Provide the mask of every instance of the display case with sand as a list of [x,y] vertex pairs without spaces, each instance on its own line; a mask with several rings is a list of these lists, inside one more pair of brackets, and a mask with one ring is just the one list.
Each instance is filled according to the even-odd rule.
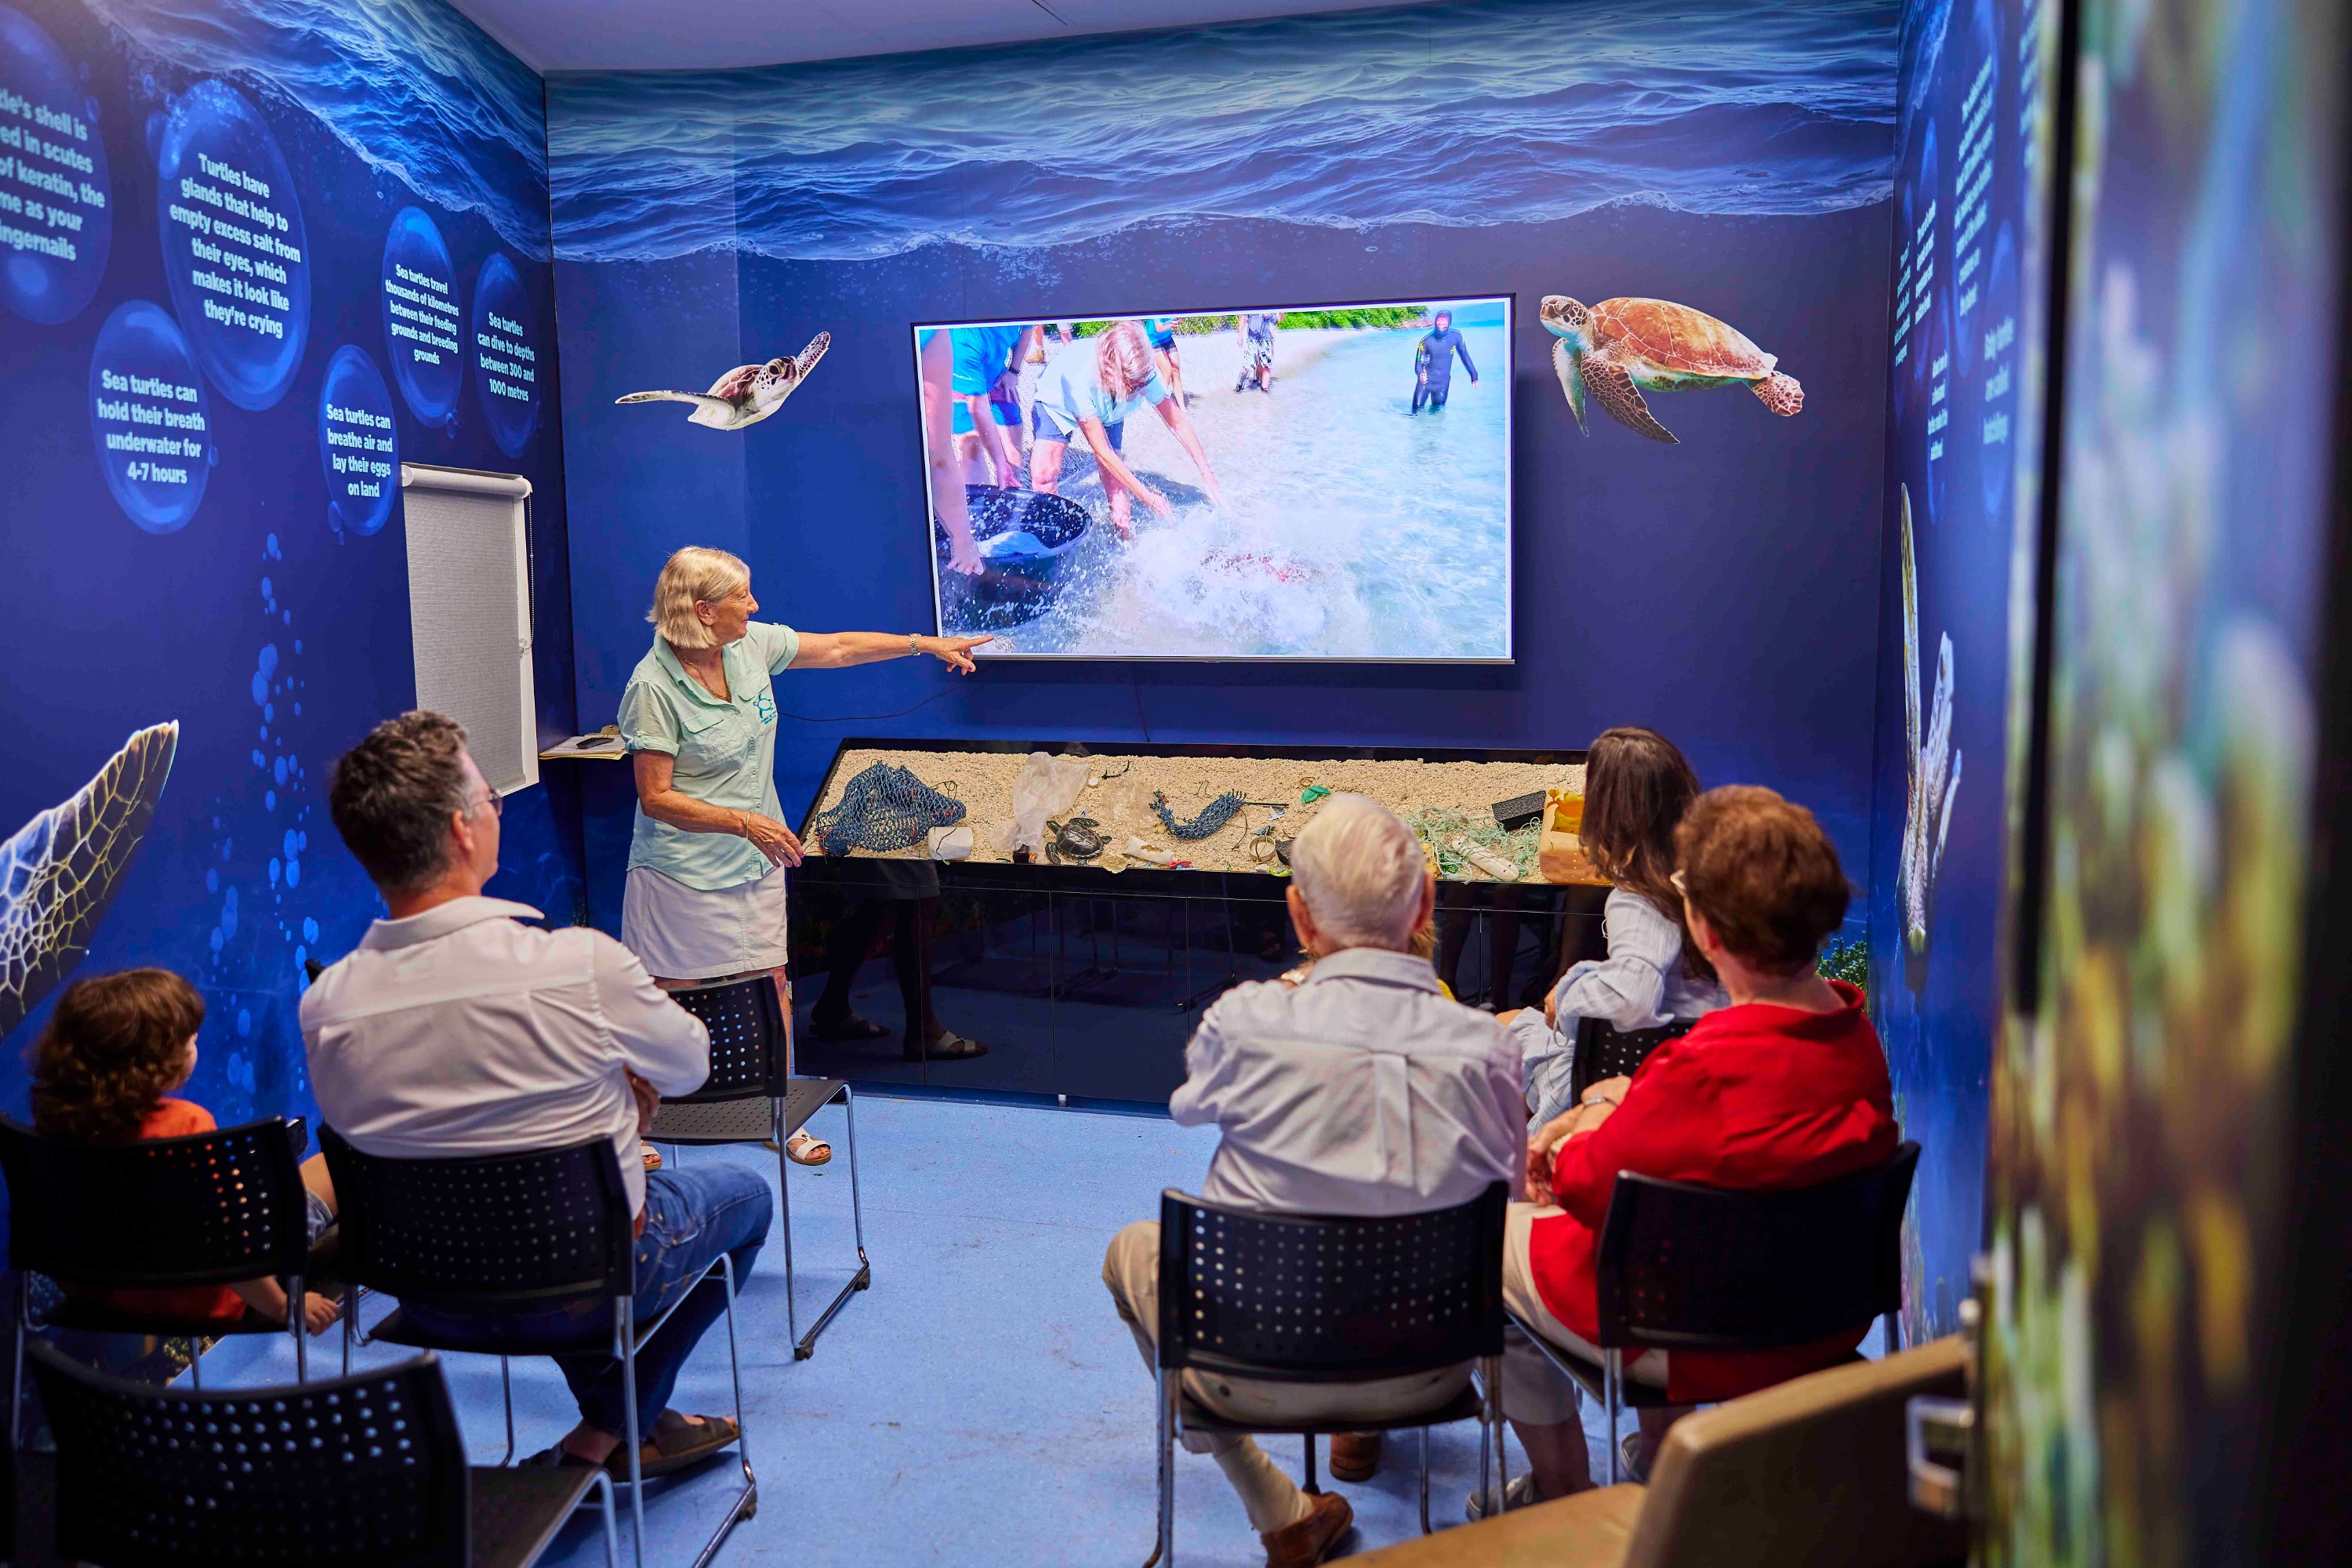
[[[1361,794],[1390,807],[1417,831],[1444,880],[1592,882],[1598,880],[1548,827],[1574,826],[1583,787],[1583,752],[1181,745],[1097,747],[1086,744],[854,739],[844,742],[799,833],[811,855],[925,858],[932,854],[928,834],[899,848],[857,847],[860,839],[889,839],[912,829],[867,831],[866,808],[843,805],[853,782],[877,766],[905,770],[929,790],[928,827],[947,826],[959,802],[969,835],[950,839],[945,857],[983,863],[1038,862],[1116,872],[1150,868],[1286,875],[1287,844],[1336,793]],[[1496,805],[1533,796],[1550,807],[1523,805],[1507,827]],[[1015,825],[1023,804],[1030,807],[1026,830]]]

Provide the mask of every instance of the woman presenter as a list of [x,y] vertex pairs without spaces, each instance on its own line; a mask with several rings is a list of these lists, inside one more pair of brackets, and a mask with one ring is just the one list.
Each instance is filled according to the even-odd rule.
[[[620,706],[619,729],[632,759],[638,798],[623,910],[623,941],[666,989],[763,973],[772,975],[787,1015],[786,879],[779,868],[801,863],[801,845],[784,825],[772,774],[778,717],[771,677],[781,669],[830,669],[926,653],[967,675],[975,669],[968,650],[991,639],[863,632],[808,633],[750,620],[758,608],[745,563],[725,551],[690,546],[675,552],[659,574],[649,616],[658,634],[629,679]],[[830,1146],[802,1132],[785,1152],[802,1165],[822,1164],[831,1157]]]

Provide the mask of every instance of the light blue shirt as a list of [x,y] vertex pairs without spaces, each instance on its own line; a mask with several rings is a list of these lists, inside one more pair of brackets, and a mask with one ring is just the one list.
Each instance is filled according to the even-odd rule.
[[1693,975],[1685,962],[1681,929],[1645,898],[1622,889],[1612,889],[1603,910],[1608,957],[1570,966],[1552,992],[1557,1027],[1545,1029],[1540,1009],[1531,1009],[1534,1022],[1522,1036],[1526,1103],[1537,1126],[1567,1110],[1575,1036],[1580,1018],[1592,1016],[1626,1031],[1663,1027],[1669,1020],[1698,1017],[1728,1005],[1728,996],[1716,981]]
[[1445,999],[1429,961],[1390,951],[1359,948],[1328,954],[1296,989],[1277,982],[1249,983],[1228,992],[1209,1009],[1186,1048],[1187,1079],[1171,1100],[1171,1115],[1180,1125],[1216,1124],[1223,1135],[1202,1190],[1210,1201],[1263,1211],[1362,1215],[1419,1212],[1468,1202],[1496,1179],[1517,1187],[1526,1134],[1517,1045],[1493,1017]]
[[[658,637],[630,677],[620,705],[619,728],[627,751],[661,752],[674,757],[673,787],[695,799],[725,808],[782,818],[772,773],[778,719],[771,675],[788,667],[799,651],[799,635],[788,626],[751,623],[744,637],[726,647],[721,655],[730,698],[718,699],[684,669],[667,641]],[[771,870],[771,862],[750,840],[725,833],[690,832],[656,821],[636,807],[628,867],[652,868],[693,889],[716,890],[758,880]]]
[[1082,418],[1095,418],[1108,426],[1118,425],[1146,402],[1155,405],[1166,402],[1171,395],[1155,364],[1140,389],[1125,399],[1115,398],[1100,384],[1095,339],[1081,339],[1065,346],[1045,366],[1035,389],[1035,405],[1043,410],[1065,441],[1076,434]]

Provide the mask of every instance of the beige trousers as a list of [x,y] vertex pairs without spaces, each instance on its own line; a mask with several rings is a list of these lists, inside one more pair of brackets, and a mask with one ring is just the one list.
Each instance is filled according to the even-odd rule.
[[[1591,1363],[1597,1374],[1603,1363],[1603,1352],[1555,1318],[1538,1289],[1531,1270],[1529,1247],[1533,1222],[1561,1214],[1558,1206],[1513,1202],[1507,1208],[1502,1289],[1507,1310],[1555,1349]],[[1578,1419],[1579,1391],[1575,1383],[1553,1366],[1538,1347],[1515,1327],[1507,1331],[1502,1379],[1502,1402],[1506,1417],[1532,1426],[1550,1426]],[[1625,1376],[1661,1388],[1666,1384],[1667,1353],[1651,1349],[1626,1365]]]
[[[1469,1383],[1473,1366],[1468,1363],[1431,1372],[1344,1384],[1294,1384],[1265,1382],[1186,1371],[1184,1391],[1214,1415],[1240,1423],[1258,1423],[1277,1429],[1286,1421],[1314,1424],[1349,1420],[1378,1421],[1433,1409],[1453,1400]],[[1140,1221],[1125,1227],[1114,1237],[1106,1253],[1102,1278],[1148,1368],[1157,1373],[1158,1279],[1160,1227],[1157,1221]],[[1246,1440],[1235,1435],[1184,1433],[1184,1447],[1195,1453],[1219,1454]]]

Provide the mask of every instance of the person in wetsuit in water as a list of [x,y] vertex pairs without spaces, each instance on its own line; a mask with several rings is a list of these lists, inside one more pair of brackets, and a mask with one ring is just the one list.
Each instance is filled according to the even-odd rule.
[[1417,345],[1415,386],[1411,411],[1417,414],[1426,405],[1433,411],[1444,409],[1449,395],[1453,356],[1457,353],[1474,385],[1480,379],[1462,332],[1453,327],[1450,311],[1441,310],[1434,316],[1433,328]]

